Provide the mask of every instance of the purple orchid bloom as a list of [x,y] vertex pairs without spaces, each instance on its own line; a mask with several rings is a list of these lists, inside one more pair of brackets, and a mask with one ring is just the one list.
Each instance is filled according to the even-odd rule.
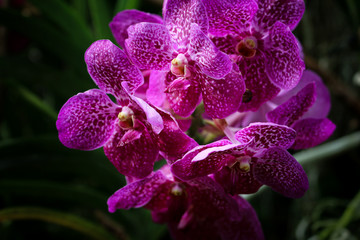
[[[125,41],[125,48],[133,63],[141,69],[161,71],[154,81],[165,81],[166,98],[172,110],[177,114],[183,117],[188,117],[203,98],[206,113],[214,118],[224,118],[238,109],[245,89],[242,76],[237,72],[228,56],[217,49],[213,43],[206,35],[208,28],[208,21],[204,6],[200,0],[169,0],[164,3],[163,19],[165,24],[142,22],[128,27],[128,37]],[[161,85],[155,82],[156,86]]]
[[267,120],[276,123],[291,126],[297,133],[296,139],[291,149],[302,149],[314,147],[328,139],[334,131],[336,127],[334,123],[326,117],[330,109],[330,95],[326,87],[322,82],[320,77],[311,71],[305,71],[301,83],[293,90],[285,94],[278,99],[276,99],[284,102],[266,114]]
[[220,140],[204,146],[197,147],[190,151],[181,159],[177,161],[172,165],[171,169],[174,175],[183,180],[187,180],[212,174],[214,179],[223,186],[225,190],[231,194],[243,194],[254,193],[264,184],[269,186],[274,190],[288,197],[295,198],[302,197],[308,188],[308,179],[301,165],[285,150],[293,145],[296,135],[295,130],[286,126],[270,123],[254,123],[240,130],[230,140],[226,139]]
[[293,128],[297,133],[295,141],[290,149],[302,149],[314,147],[328,139],[336,128],[335,124],[330,121],[327,117],[331,107],[329,91],[322,81],[320,77],[310,70],[306,70],[297,86],[291,90],[280,93],[278,96],[261,106],[257,112],[241,113],[229,117],[228,121],[231,126],[247,126],[250,122],[269,121],[274,123],[286,125]]
[[216,46],[222,51],[230,55],[238,65],[245,78],[246,91],[238,111],[255,111],[265,102],[276,96],[280,91],[280,89],[290,89],[296,86],[300,79],[305,66],[302,57],[300,44],[291,32],[300,20],[304,11],[304,0],[238,0],[234,1],[226,0],[203,0],[209,19],[209,33]]
[[[178,159],[182,154],[198,144],[181,131],[173,118],[168,114],[152,107],[144,101],[132,95],[143,82],[143,76],[138,68],[131,64],[124,52],[108,40],[100,40],[93,43],[85,53],[85,61],[90,75],[100,89],[92,89],[83,93],[79,93],[68,100],[61,109],[56,124],[59,134],[59,139],[66,147],[84,150],[92,150],[103,146],[105,154],[121,174],[141,178],[152,173],[154,163],[158,158],[159,152],[170,160]],[[107,94],[112,94],[117,100],[116,105]]]
[[158,223],[166,223],[174,239],[184,240],[207,239],[226,239],[230,240],[245,239],[259,240],[264,239],[260,224],[252,207],[242,198],[238,196],[232,197],[224,192],[223,188],[209,177],[202,177],[186,182],[182,182],[176,179],[171,173],[167,164],[163,168],[153,173],[146,178],[136,181],[130,183],[113,194],[108,200],[109,211],[114,212],[118,209],[126,209],[144,207],[151,210],[154,221]]
[[124,48],[125,44],[125,39],[129,38],[128,37],[127,28],[132,25],[138,23],[142,22],[146,22],[157,23],[162,24],[163,22],[161,17],[157,15],[152,14],[133,9],[129,10],[126,10],[122,11],[117,14],[116,15],[110,23],[109,26],[112,32],[114,37],[119,45],[123,48]]

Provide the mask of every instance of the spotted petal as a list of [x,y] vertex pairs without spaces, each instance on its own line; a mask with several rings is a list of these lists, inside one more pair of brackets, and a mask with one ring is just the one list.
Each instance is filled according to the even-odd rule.
[[310,83],[302,89],[294,96],[273,110],[267,113],[266,117],[270,121],[279,124],[290,126],[296,121],[301,118],[308,109],[314,104],[316,97],[315,87],[315,83]]
[[245,90],[245,86],[243,78],[239,73],[231,72],[222,79],[217,80],[207,77],[203,79],[205,80],[201,83],[203,100],[206,113],[212,118],[222,119],[237,111],[241,103],[242,97]]
[[127,28],[132,25],[137,23],[144,22],[158,23],[161,24],[164,22],[162,20],[159,16],[152,14],[147,13],[133,9],[129,10],[126,10],[122,11],[117,14],[116,15],[110,23],[109,26],[112,32],[114,37],[118,43],[123,49],[125,45],[125,39],[129,38],[128,37]]
[[330,95],[329,91],[319,76],[315,73],[309,70],[305,70],[303,74],[302,79],[306,80],[303,82],[314,82],[316,86],[316,93],[317,97],[315,102],[311,107],[304,115],[301,119],[308,118],[326,118],[330,110],[331,106]]
[[194,140],[181,130],[175,119],[173,119],[171,115],[160,110],[159,111],[164,121],[164,128],[159,135],[160,148],[161,154],[169,163],[173,163],[176,160],[181,158],[184,154],[198,145],[196,141]]
[[92,150],[100,147],[104,145],[114,133],[117,115],[120,110],[118,106],[113,103],[110,99],[103,91],[97,89],[93,89],[74,96],[68,100],[60,110],[56,124],[57,129],[59,133],[59,139],[66,147],[84,150]]
[[273,84],[270,80],[268,76],[265,71],[265,64],[267,60],[263,54],[259,52],[254,58],[248,59],[241,59],[239,63],[240,72],[244,73],[245,83],[246,87],[251,94],[251,97],[247,100],[243,101],[238,110],[242,112],[247,111],[255,111],[259,109],[262,104],[275,97],[281,90]]
[[284,125],[280,125],[271,123],[252,123],[247,127],[240,130],[235,134],[236,139],[241,143],[245,143],[250,141],[253,139],[253,143],[251,147],[253,150],[257,150],[264,149],[277,146],[278,147],[282,147],[288,149],[294,142],[296,135],[295,130],[291,128]]
[[223,78],[231,71],[232,67],[232,63],[229,57],[224,53],[218,50],[214,44],[201,29],[197,24],[191,24],[190,43],[188,52],[192,60],[194,60],[204,74],[212,78],[219,79]]
[[256,1],[250,0],[237,0],[233,1],[227,0],[203,0],[208,15],[209,21],[209,32],[215,36],[224,36],[228,34],[236,35],[240,32],[243,32],[248,26],[249,22],[252,18],[258,9]]
[[247,172],[235,167],[232,168],[228,167],[224,167],[219,171],[214,174],[214,179],[224,188],[226,192],[232,195],[241,194],[249,194],[257,192],[258,190],[263,184],[258,181],[254,178],[253,171],[253,164],[250,164],[250,171]]
[[166,98],[166,94],[164,93],[165,89],[165,84],[166,72],[158,71],[153,70],[155,71],[151,71],[149,79],[149,86],[146,92],[146,98],[149,102],[155,106],[160,107],[162,106]]
[[[190,85],[186,88],[176,90],[172,92],[168,92],[166,95],[171,108],[176,114],[182,117],[187,117],[191,115],[201,100],[201,88],[197,79],[182,79],[185,81],[190,81]],[[170,73],[168,73],[167,78],[167,82],[170,83],[176,80],[176,77]],[[196,77],[198,77],[202,74],[197,74]]]
[[196,177],[205,176],[209,174],[217,172],[220,168],[228,163],[233,161],[236,157],[231,154],[234,149],[240,150],[244,148],[248,144],[233,144],[228,140],[219,140],[221,141],[214,142],[205,146],[200,146],[187,153],[183,158],[175,162],[172,166],[172,172],[179,178],[184,180],[188,180]]
[[109,198],[107,202],[109,210],[109,212],[114,212],[118,209],[123,209],[138,208],[143,206],[147,204],[159,190],[159,187],[167,181],[166,177],[159,170],[146,178],[136,181],[122,188],[117,191]]
[[279,21],[288,26],[292,30],[294,29],[302,17],[305,10],[304,0],[258,0],[258,10],[256,15],[254,18],[254,22],[257,29],[264,32],[268,30],[278,21]]
[[297,133],[297,136],[294,145],[290,148],[295,149],[304,149],[313,147],[325,141],[331,136],[334,131],[336,127],[334,123],[333,123],[327,118],[323,119],[319,119],[307,118],[308,119],[299,120],[292,126]]
[[277,22],[270,31],[269,36],[265,39],[266,53],[267,62],[266,67],[266,71],[272,83],[280,88],[285,89],[290,89],[296,86],[300,80],[300,79],[305,68],[305,64],[301,57],[301,50],[299,47],[298,42],[288,27],[281,22]]
[[156,111],[156,109],[151,106],[143,100],[139,98],[135,97],[132,97],[132,100],[136,102],[137,104],[143,111],[145,113],[147,122],[151,125],[151,127],[154,132],[154,133],[158,134],[162,131],[164,127],[164,123],[162,118],[160,114]]
[[143,84],[144,80],[140,70],[131,63],[124,52],[110,41],[108,40],[98,40],[91,45],[87,50],[85,54],[85,60],[89,74],[98,86],[107,93],[109,93],[115,96],[120,100],[128,98],[126,92],[133,94],[138,87]]
[[125,47],[127,51],[132,62],[141,69],[154,70],[170,70],[170,63],[173,58],[172,54],[174,50],[171,41],[169,32],[165,26],[160,24],[143,22],[138,24],[132,25],[128,28],[128,33],[129,37],[125,41]]
[[208,28],[208,21],[205,8],[201,0],[169,0],[164,2],[164,21],[166,26],[169,30],[172,40],[172,41],[176,43],[179,49],[183,49],[188,45],[191,29],[191,24],[194,23],[198,25],[201,31],[207,34]]
[[273,190],[278,192],[282,194],[287,197],[295,198],[299,198],[303,196],[307,190],[309,186],[308,180],[306,174],[301,166],[292,155],[285,150],[277,147],[273,147],[265,151],[257,162],[255,166],[254,173],[257,180],[264,184],[270,186]]
[[125,174],[123,175],[139,178],[144,178],[152,172],[154,163],[158,159],[159,148],[152,133],[147,131],[147,129],[143,127],[141,136],[134,140],[125,144],[122,144],[121,139],[126,132],[118,127],[117,128],[115,133],[112,137],[104,146],[104,153],[120,173]]

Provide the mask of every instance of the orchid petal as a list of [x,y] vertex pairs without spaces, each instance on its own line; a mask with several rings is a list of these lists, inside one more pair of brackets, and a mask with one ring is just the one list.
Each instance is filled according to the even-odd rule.
[[146,114],[146,118],[148,122],[151,126],[153,130],[156,134],[158,134],[163,130],[164,126],[163,120],[161,116],[156,110],[143,100],[139,98],[135,97],[132,97],[132,98],[144,112]]
[[250,0],[238,0],[234,1],[224,0],[203,0],[208,15],[209,21],[209,33],[210,33],[216,36],[224,36],[228,34],[236,35],[241,32],[248,28],[250,23],[249,20],[251,20],[256,12],[258,8],[256,1]]
[[155,141],[153,136],[144,127],[140,138],[126,144],[122,145],[121,140],[124,134],[124,130],[120,129],[118,126],[116,131],[112,138],[104,145],[104,153],[116,168],[121,173],[127,176],[131,176],[139,178],[145,177],[152,172],[154,163],[158,157],[159,149]]
[[115,96],[120,100],[128,99],[128,93],[133,94],[138,87],[143,84],[144,80],[140,70],[131,63],[124,52],[110,41],[108,40],[98,40],[91,45],[87,50],[85,54],[85,60],[89,74],[100,89]]
[[117,191],[109,198],[107,202],[109,210],[109,212],[114,212],[118,209],[123,209],[138,208],[143,206],[147,204],[153,197],[158,191],[160,186],[168,181],[163,174],[159,170],[146,178],[136,181],[122,188]]
[[191,30],[191,24],[194,23],[198,25],[201,31],[207,34],[208,26],[208,21],[205,8],[200,0],[169,0],[164,3],[164,21],[167,28],[168,28],[173,42],[177,44],[179,49],[186,48],[187,44],[188,46]]
[[149,86],[146,92],[146,99],[153,105],[158,107],[162,106],[166,98],[166,94],[164,93],[165,89],[165,82],[166,72],[157,71],[153,70],[150,74],[149,81]]
[[[172,92],[166,93],[168,101],[172,110],[178,115],[182,117],[187,117],[191,115],[201,100],[201,88],[197,79],[192,79],[190,78],[183,81],[190,81],[191,85],[185,89]],[[170,83],[176,79],[176,77],[170,73],[168,73],[167,78],[167,82],[171,82]],[[196,77],[201,77],[201,75],[197,73]]]
[[290,148],[295,149],[304,149],[313,147],[323,142],[329,138],[332,134],[336,128],[335,124],[328,119],[327,118],[323,119],[319,119],[307,118],[308,119],[299,120],[292,126],[297,133],[297,136],[294,145]]
[[118,13],[113,19],[110,23],[109,26],[112,32],[114,37],[118,43],[123,49],[125,45],[125,39],[129,38],[128,37],[127,28],[132,25],[137,23],[144,22],[158,23],[161,24],[163,23],[162,18],[154,14],[151,14],[133,9],[129,10],[125,10]]
[[254,18],[254,22],[257,26],[258,30],[264,31],[268,30],[278,21],[279,21],[288,26],[292,30],[294,29],[302,17],[305,10],[304,0],[258,0],[258,5],[259,7],[256,15]]
[[176,160],[181,158],[185,153],[197,146],[198,146],[197,142],[183,132],[180,128],[175,119],[173,119],[171,115],[159,110],[160,113],[164,121],[164,128],[159,135],[160,149],[161,153],[168,162],[172,163]]
[[205,110],[206,113],[212,118],[222,119],[237,111],[241,103],[242,97],[245,91],[245,86],[244,81],[241,75],[235,72],[231,72],[222,79],[218,80],[213,79],[209,78],[205,78],[201,84],[202,90],[202,94]]
[[273,84],[283,89],[291,89],[297,85],[300,79],[305,68],[305,64],[301,57],[301,50],[298,45],[298,42],[288,27],[281,22],[277,22],[272,28],[268,36],[265,40],[266,52],[266,56],[268,60],[266,66],[266,72]]
[[316,99],[315,83],[310,83],[306,86],[295,95],[279,106],[266,114],[267,119],[272,122],[279,124],[290,126],[296,121],[301,118],[304,114],[314,103]]
[[153,23],[149,23],[144,22],[132,25],[128,28],[128,33],[129,37],[125,41],[125,47],[127,51],[132,62],[141,69],[156,70],[170,70],[170,63],[173,58],[172,54],[174,51],[170,38],[169,32],[164,25]]
[[188,52],[193,60],[194,60],[199,67],[202,72],[209,77],[217,79],[221,79],[231,71],[232,67],[232,63],[229,57],[224,53],[218,50],[214,44],[201,29],[197,24],[191,24],[190,43]]
[[267,185],[271,187],[274,191],[278,192],[287,197],[294,198],[299,198],[303,196],[307,190],[309,186],[308,180],[306,174],[301,166],[292,155],[285,150],[277,147],[273,147],[266,150],[257,162],[254,169],[254,174],[256,179],[262,183]]
[[254,142],[251,145],[252,150],[256,150],[265,149],[271,147],[276,147],[274,146],[281,147],[287,149],[293,144],[296,136],[296,131],[293,129],[284,125],[280,125],[271,123],[252,123],[248,126],[238,131],[235,135],[236,139],[241,143],[246,143],[253,139]]
[[239,111],[254,111],[258,110],[261,105],[271,99],[275,97],[281,90],[273,84],[264,70],[265,68],[265,62],[267,61],[265,57],[262,53],[258,53],[255,57],[247,59],[244,58],[240,60],[239,65],[240,70],[244,75],[246,88],[251,94],[250,100],[245,101],[244,100],[240,106]]
[[[246,200],[239,196],[236,195],[232,197],[236,200],[237,203],[241,218],[241,224],[232,226],[235,228],[239,228],[239,235],[237,235],[243,239],[260,240],[265,240],[264,235],[262,230],[261,225],[255,211],[252,207]],[[231,239],[228,237],[224,237],[224,239]],[[242,227],[240,228],[237,226],[241,225]],[[227,231],[230,232],[232,231]],[[232,238],[235,239],[237,238]]]
[[[236,158],[229,154],[224,154],[220,152],[217,152],[218,148],[217,147],[225,146],[225,148],[229,148],[227,146],[230,142],[227,140],[222,140],[209,144],[205,146],[200,146],[185,154],[183,158],[177,161],[171,166],[171,170],[175,176],[183,180],[187,180],[198,177],[207,175],[214,172],[218,171],[221,167],[227,163],[227,161]],[[208,156],[200,161],[192,161],[199,153],[207,149],[213,149],[212,154],[208,153]]]
[[104,145],[114,133],[117,115],[120,110],[103,91],[97,89],[93,89],[83,93],[79,93],[68,100],[61,109],[56,124],[56,126],[59,133],[59,139],[66,147],[84,150],[92,150],[100,147]]
[[256,180],[253,175],[253,164],[250,164],[250,171],[246,172],[241,170],[237,168],[224,167],[219,171],[214,174],[214,178],[225,190],[227,192],[232,195],[241,194],[249,194],[257,192],[258,190],[263,184]]
[[316,93],[317,97],[315,102],[307,112],[303,115],[302,119],[307,118],[326,118],[330,110],[331,106],[330,95],[329,91],[326,86],[318,75],[313,72],[309,70],[305,70],[303,74],[302,79],[303,79],[307,80],[303,82],[315,82],[316,88]]

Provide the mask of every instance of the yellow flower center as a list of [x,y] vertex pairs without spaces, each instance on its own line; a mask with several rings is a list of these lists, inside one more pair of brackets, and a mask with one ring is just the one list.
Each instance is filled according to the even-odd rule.
[[175,76],[180,77],[185,77],[185,78],[190,76],[190,72],[188,68],[188,61],[184,54],[178,54],[178,56],[171,61],[171,71]]

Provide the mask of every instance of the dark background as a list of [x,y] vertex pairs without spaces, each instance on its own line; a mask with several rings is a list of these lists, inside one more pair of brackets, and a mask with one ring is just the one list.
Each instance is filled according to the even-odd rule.
[[[119,10],[135,8],[148,12],[161,14],[161,2],[113,0],[0,0],[0,239],[90,239],[169,239],[166,227],[152,223],[150,213],[142,209],[118,211],[114,214],[107,213],[106,199],[124,184],[124,179],[109,162],[100,150],[88,152],[67,149],[59,143],[55,126],[58,111],[68,98],[80,92],[96,87],[87,72],[83,57],[85,51],[95,40],[107,38],[115,42],[107,25]],[[306,12],[301,22],[294,32],[302,44],[307,68],[317,72],[328,86],[332,95],[332,109],[329,117],[338,127],[326,144],[306,154],[304,166],[310,181],[310,189],[303,198],[294,200],[286,198],[267,189],[250,198],[250,202],[257,212],[263,227],[266,239],[351,239],[360,239],[360,158],[359,154],[360,138],[359,132],[360,122],[360,0],[308,0],[306,4]],[[294,152],[296,157],[305,156]]]

